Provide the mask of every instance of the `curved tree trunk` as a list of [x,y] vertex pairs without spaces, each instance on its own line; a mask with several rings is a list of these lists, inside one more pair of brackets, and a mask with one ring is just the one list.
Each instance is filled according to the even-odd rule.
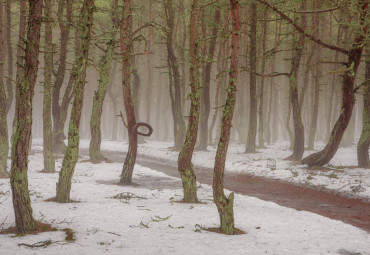
[[328,142],[324,149],[321,151],[310,155],[302,160],[302,163],[311,166],[323,166],[329,162],[335,154],[339,146],[345,131],[350,121],[354,104],[355,104],[354,91],[354,85],[355,79],[360,62],[367,30],[367,24],[364,25],[366,16],[367,18],[368,8],[368,1],[360,1],[359,5],[360,9],[360,23],[358,27],[362,30],[357,32],[353,47],[349,50],[348,55],[347,69],[346,70],[343,77],[342,96],[342,105],[339,117],[335,124]]
[[[301,58],[305,41],[305,35],[301,34],[298,40],[294,42],[294,55],[291,64],[291,71],[289,75],[289,89],[291,104],[291,108],[293,113],[294,133],[294,138],[293,153],[286,159],[296,161],[301,160],[304,152],[304,129],[301,117],[301,110],[299,102],[298,93],[298,75]],[[304,14],[302,17],[302,26],[304,30],[306,26],[306,18]],[[306,9],[306,0],[304,0],[302,3],[301,9],[304,10]]]
[[33,230],[38,226],[33,217],[31,204],[28,187],[28,157],[29,147],[32,125],[32,100],[37,76],[40,35],[40,31],[42,18],[42,0],[29,0],[29,6],[28,23],[26,45],[24,63],[24,67],[21,82],[17,84],[16,117],[17,118],[13,141],[11,171],[10,181],[12,190],[13,204],[15,215],[17,233],[24,234]]
[[66,203],[70,202],[70,193],[72,182],[73,173],[78,159],[79,143],[79,131],[83,100],[86,75],[86,71],[88,63],[89,50],[91,38],[91,31],[93,20],[93,14],[95,9],[94,0],[84,0],[81,12],[81,16],[78,29],[80,30],[80,42],[77,55],[76,56],[73,69],[75,78],[73,93],[74,98],[69,125],[68,140],[68,146],[63,160],[62,167],[59,175],[59,179],[57,184],[56,201],[60,203]]
[[112,8],[111,12],[112,18],[112,26],[109,37],[106,43],[106,51],[101,58],[99,64],[99,82],[98,89],[95,93],[93,99],[93,103],[91,116],[90,123],[91,139],[89,148],[89,152],[90,160],[94,162],[99,162],[106,159],[102,154],[100,150],[101,146],[101,119],[104,100],[106,95],[110,78],[110,73],[114,51],[115,47],[116,35],[118,31],[118,25],[119,25],[117,13],[118,0],[114,0],[112,3]]
[[238,70],[238,52],[240,36],[240,28],[239,5],[237,0],[230,0],[232,22],[232,32],[231,45],[232,51],[229,75],[229,82],[227,92],[226,104],[223,111],[221,133],[216,154],[214,169],[213,186],[213,197],[219,213],[220,219],[220,229],[222,233],[230,235],[235,235],[233,206],[234,198],[234,193],[231,193],[228,198],[225,196],[223,188],[225,163],[232,125],[232,120],[235,106],[236,96],[236,89]]
[[254,2],[252,2],[250,7],[251,15],[251,22],[250,39],[251,37],[250,46],[250,102],[250,106],[249,125],[247,142],[246,147],[246,153],[256,153],[256,145],[257,123],[257,95],[256,84],[257,48],[257,21],[258,23],[257,14],[257,4]]
[[366,54],[367,58],[366,63],[366,67],[365,80],[366,84],[364,88],[363,96],[364,100],[363,119],[362,124],[363,124],[361,136],[358,143],[357,148],[357,152],[358,166],[364,168],[370,168],[369,156],[370,134],[370,47],[368,46],[366,50]]
[[183,202],[188,203],[193,203],[198,202],[197,194],[196,177],[193,170],[193,166],[191,162],[195,144],[197,139],[200,109],[200,94],[201,88],[199,80],[199,40],[198,32],[199,20],[201,13],[199,0],[193,0],[191,10],[190,32],[189,49],[190,47],[189,56],[190,61],[189,74],[190,76],[189,81],[191,89],[190,97],[191,101],[190,111],[186,138],[178,158],[178,170],[181,176],[184,194]]
[[43,146],[44,168],[43,172],[51,173],[55,173],[55,162],[53,152],[53,136],[52,131],[51,106],[52,78],[53,57],[52,50],[53,52],[52,37],[52,28],[51,24],[52,20],[52,4],[51,0],[45,0],[44,15],[46,20],[45,25],[45,42],[44,65],[44,76],[43,111]]
[[2,0],[0,3],[0,178],[6,178],[9,176],[7,170],[7,161],[9,150],[8,132],[7,119],[7,111],[6,113],[7,106],[7,102],[4,84],[3,80],[4,70],[4,46],[3,48],[4,42],[4,7]]

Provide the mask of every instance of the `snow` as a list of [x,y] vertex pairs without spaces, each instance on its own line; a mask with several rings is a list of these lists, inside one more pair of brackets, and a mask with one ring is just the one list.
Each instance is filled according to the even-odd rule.
[[[370,234],[353,226],[315,214],[283,207],[271,202],[262,201],[256,198],[236,194],[234,209],[236,227],[246,232],[246,235],[226,236],[202,230],[200,227],[219,227],[219,219],[217,210],[212,200],[212,189],[207,185],[199,184],[198,195],[203,204],[185,204],[175,202],[182,198],[181,180],[136,164],[133,179],[140,186],[121,186],[117,185],[123,164],[113,163],[92,164],[84,161],[88,158],[80,158],[74,173],[71,196],[80,203],[61,204],[44,201],[55,196],[55,190],[58,174],[46,174],[38,172],[43,169],[42,154],[38,152],[29,158],[29,185],[33,210],[35,218],[51,224],[59,229],[70,228],[75,232],[76,242],[65,242],[65,232],[60,231],[17,237],[10,235],[0,235],[0,254],[143,254],[330,254],[370,254]],[[291,178],[285,169],[289,164],[277,159],[289,154],[289,150],[283,152],[268,150],[269,154],[250,155],[240,154],[242,146],[232,145],[226,168],[236,171],[253,171],[243,165],[244,161],[262,176],[263,172],[273,178]],[[0,229],[14,225],[14,215],[12,206],[10,185],[8,180],[0,180]],[[140,154],[149,154],[174,160],[177,153],[168,150],[170,143],[150,142],[139,147]],[[214,149],[209,152],[196,152],[195,164],[212,166]],[[126,150],[122,142],[113,142],[103,141],[103,150]],[[45,248],[30,248],[17,245],[21,243],[32,244],[50,239],[53,243]],[[266,162],[275,153],[277,170],[264,170]],[[140,198],[123,199],[119,200],[111,197],[124,192],[129,192]],[[304,174],[302,168],[296,166],[300,176]],[[60,169],[62,159],[58,159],[56,167]],[[81,146],[86,147],[87,141],[82,141]],[[345,165],[354,164],[346,161]],[[338,176],[343,177],[339,171]]]

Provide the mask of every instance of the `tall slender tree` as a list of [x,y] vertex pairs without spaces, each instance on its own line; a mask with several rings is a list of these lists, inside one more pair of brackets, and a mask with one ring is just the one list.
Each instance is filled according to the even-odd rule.
[[53,143],[52,124],[51,113],[52,85],[53,59],[52,30],[52,0],[44,0],[45,6],[44,5],[45,28],[45,42],[44,65],[44,70],[43,111],[43,146],[44,168],[44,172],[53,173],[55,172],[55,163],[53,151]]
[[14,86],[12,85],[13,81],[12,82],[13,76],[13,56],[12,39],[11,41],[12,35],[11,30],[12,26],[11,7],[11,1],[6,1],[5,3],[6,25],[5,32],[6,36],[7,52],[7,62],[8,78],[6,82],[7,98],[7,103],[6,108],[7,114],[8,114],[13,101],[14,95]]
[[224,107],[222,119],[221,134],[217,150],[215,159],[213,183],[213,195],[220,217],[220,229],[222,233],[230,235],[235,234],[233,206],[234,200],[234,193],[231,193],[228,198],[225,196],[223,187],[224,179],[224,171],[226,158],[230,137],[233,116],[236,99],[236,88],[238,73],[238,63],[239,59],[238,54],[240,35],[239,0],[230,0],[231,10],[232,29],[231,46],[231,59],[229,75],[229,82],[227,90],[227,96],[226,103]]
[[196,177],[194,173],[192,161],[191,162],[194,149],[197,138],[199,120],[200,108],[200,94],[201,88],[199,80],[199,37],[198,33],[199,21],[201,15],[200,2],[199,0],[193,0],[191,7],[190,32],[189,43],[189,59],[190,63],[189,72],[189,81],[191,89],[190,97],[191,103],[187,131],[185,141],[178,157],[178,170],[181,176],[184,194],[183,202],[188,203],[193,203],[198,202],[197,194]]
[[40,35],[40,31],[42,18],[42,0],[29,0],[29,9],[25,55],[22,79],[17,85],[16,96],[16,115],[17,121],[13,140],[12,153],[11,174],[10,179],[17,232],[22,234],[30,232],[36,228],[37,224],[33,217],[31,204],[28,187],[28,159],[29,147],[32,125],[32,100],[37,76]]
[[61,170],[59,175],[59,179],[57,184],[56,201],[60,203],[66,203],[70,202],[70,192],[74,170],[78,159],[79,143],[79,131],[83,100],[86,75],[91,37],[91,33],[93,22],[93,14],[95,9],[94,0],[84,0],[81,11],[81,17],[79,23],[79,27],[80,43],[78,49],[78,53],[75,59],[73,70],[75,76],[74,89],[73,88],[74,97],[70,120],[68,136],[68,146],[63,161]]

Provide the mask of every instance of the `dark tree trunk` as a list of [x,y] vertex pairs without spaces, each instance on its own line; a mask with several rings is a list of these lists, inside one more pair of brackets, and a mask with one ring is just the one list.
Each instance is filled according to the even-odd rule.
[[75,78],[73,93],[74,97],[69,126],[68,139],[68,146],[63,160],[62,167],[59,175],[59,179],[57,184],[56,201],[60,203],[66,203],[70,202],[70,193],[72,182],[73,173],[78,159],[79,143],[79,131],[83,100],[86,75],[86,71],[88,63],[89,50],[91,38],[91,31],[93,19],[93,14],[95,9],[94,0],[84,0],[81,12],[81,17],[79,22],[80,42],[76,57],[75,58],[73,70]]
[[[179,64],[173,48],[174,40],[174,30],[175,20],[173,9],[173,4],[172,0],[167,0],[166,5],[165,3],[166,19],[168,28],[166,36],[166,43],[168,59],[169,71],[170,74],[169,81],[171,101],[171,106],[173,114],[175,143],[174,147],[179,150],[182,146],[184,142],[185,135],[185,131],[186,127],[181,106],[182,105],[181,100],[181,83],[182,85],[181,78],[179,68]],[[172,89],[173,86],[174,92]]]
[[[59,65],[55,76],[55,80],[52,92],[52,104],[53,126],[53,134],[54,152],[65,152],[64,135],[64,125],[66,116],[60,116],[65,114],[61,113],[60,96],[60,92],[64,81],[66,69],[67,52],[67,48],[69,39],[69,35],[70,27],[72,23],[72,0],[60,0],[58,3],[58,13],[57,13],[60,30],[60,40]],[[66,21],[63,20],[63,14],[66,7]],[[60,119],[64,117],[64,121]],[[67,105],[71,102],[69,101]]]
[[302,163],[311,166],[323,166],[329,162],[335,154],[339,146],[345,131],[350,121],[354,104],[355,104],[354,91],[354,85],[355,79],[360,62],[367,31],[367,23],[365,26],[365,17],[367,17],[368,9],[368,1],[360,1],[359,6],[360,18],[359,27],[362,31],[357,31],[353,47],[349,50],[348,55],[347,69],[346,70],[343,77],[342,96],[342,105],[339,117],[335,124],[328,142],[324,149],[307,157],[302,160]]
[[[122,84],[123,98],[127,120],[127,126],[129,138],[129,146],[120,179],[120,183],[125,184],[132,184],[132,179],[133,171],[136,159],[137,151],[138,135],[150,136],[152,133],[152,128],[149,124],[140,122],[136,123],[135,112],[131,92],[131,68],[133,48],[132,33],[132,19],[131,0],[123,0],[123,11],[120,30],[120,41],[122,60]],[[144,126],[148,128],[149,132],[146,134],[138,132],[138,127]],[[122,113],[121,116],[123,120]]]
[[235,106],[236,96],[236,89],[238,70],[238,52],[240,36],[240,28],[239,5],[237,0],[230,0],[232,24],[231,51],[231,61],[229,75],[229,82],[227,90],[227,97],[225,106],[223,111],[221,133],[220,139],[219,141],[215,159],[213,183],[213,197],[219,213],[220,219],[220,229],[222,233],[230,235],[235,235],[233,206],[234,198],[234,193],[231,193],[228,198],[225,196],[223,187],[224,185],[224,171],[227,152],[230,139],[230,134],[232,126],[232,120]]
[[91,139],[89,148],[89,152],[90,160],[94,162],[99,162],[106,159],[102,154],[100,150],[101,146],[101,119],[104,100],[106,95],[110,78],[110,74],[112,62],[115,46],[116,36],[118,31],[119,25],[117,13],[118,0],[114,0],[112,3],[112,8],[111,12],[112,18],[112,25],[109,37],[106,43],[106,49],[105,53],[101,58],[99,64],[99,82],[98,89],[95,93],[93,99],[93,104],[90,122]]
[[13,205],[14,209],[17,233],[24,234],[33,230],[38,226],[33,217],[31,204],[28,187],[28,157],[29,147],[32,125],[32,100],[37,76],[40,35],[40,31],[42,18],[42,0],[33,0],[29,2],[28,23],[25,54],[23,71],[21,81],[17,86],[16,116],[17,120],[12,149],[12,157],[10,181],[12,190]]
[[4,6],[2,0],[0,3],[0,178],[5,178],[9,177],[7,170],[7,161],[9,150],[8,133],[7,118],[7,114],[6,110],[7,103],[5,89],[3,80],[4,70],[4,46],[3,48],[4,42]]
[[220,22],[220,18],[221,14],[220,9],[217,5],[215,12],[214,24],[212,32],[212,38],[209,44],[208,52],[206,54],[206,64],[205,62],[202,78],[202,87],[203,87],[202,91],[201,110],[200,114],[199,137],[199,141],[198,150],[207,150],[208,132],[208,121],[210,113],[210,92],[211,72],[213,61],[216,45],[218,31],[218,27]]
[[250,7],[251,14],[250,43],[250,106],[249,125],[247,142],[246,147],[246,153],[256,153],[256,145],[257,123],[257,94],[256,85],[257,49],[257,21],[258,23],[257,14],[257,4],[253,1]]
[[361,136],[358,143],[357,148],[357,152],[358,166],[364,168],[370,168],[369,156],[370,134],[370,47],[367,45],[366,54],[366,67],[365,79],[366,85],[364,86],[363,97],[364,103],[363,101],[364,106],[363,111],[363,117],[362,124],[363,124]]
[[11,38],[11,29],[12,25],[11,14],[11,1],[6,1],[5,5],[6,17],[6,26],[5,30],[7,47],[8,56],[7,54],[8,59],[7,63],[8,73],[8,78],[6,82],[7,95],[6,112],[8,114],[13,101],[14,95],[14,89],[12,85],[13,71],[13,54]]
[[52,20],[52,4],[51,0],[44,0],[45,5],[44,9],[45,25],[45,42],[44,65],[44,73],[43,108],[43,146],[44,168],[43,172],[51,173],[55,173],[55,162],[53,152],[53,137],[52,130],[51,107],[52,77],[53,57],[52,32],[52,28],[51,24]]
[[[291,70],[289,76],[289,88],[291,107],[293,113],[294,133],[294,138],[293,153],[286,159],[297,161],[301,160],[304,152],[304,129],[301,117],[301,110],[299,102],[298,93],[298,76],[299,68],[304,46],[305,40],[305,35],[301,34],[298,40],[294,42],[294,53],[293,58],[291,64]],[[304,14],[302,17],[302,28],[305,29],[306,27],[306,18]],[[302,3],[301,9],[306,10],[306,0],[304,0]]]
[[199,0],[192,0],[190,28],[189,53],[190,64],[189,71],[190,78],[189,79],[191,90],[190,98],[191,102],[187,131],[185,141],[178,157],[178,170],[181,176],[184,194],[183,202],[188,203],[193,203],[198,202],[197,194],[196,177],[193,170],[193,166],[191,162],[195,144],[197,139],[200,109],[200,94],[201,88],[199,80],[199,40],[198,29],[201,12]]

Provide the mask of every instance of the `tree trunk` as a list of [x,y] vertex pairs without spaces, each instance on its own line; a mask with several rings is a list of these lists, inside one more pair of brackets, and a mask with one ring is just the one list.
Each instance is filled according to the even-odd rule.
[[11,38],[11,29],[12,25],[11,20],[11,1],[6,1],[5,5],[6,19],[6,26],[5,30],[7,47],[8,56],[7,54],[8,60],[7,64],[8,72],[8,78],[6,82],[7,95],[6,112],[8,115],[14,97],[14,93],[11,79],[13,78],[13,54]]
[[[294,53],[293,58],[291,64],[291,70],[289,76],[289,88],[291,107],[293,113],[294,133],[294,138],[293,153],[286,159],[290,160],[297,161],[301,160],[304,152],[304,138],[304,129],[301,117],[301,110],[299,102],[298,93],[298,75],[301,58],[305,41],[305,35],[301,34],[298,40],[294,42]],[[304,30],[306,26],[306,18],[304,14],[302,17],[302,26]],[[304,10],[306,9],[306,0],[304,0],[302,3],[301,9]]]
[[[59,104],[60,98],[60,91],[62,87],[64,81],[66,68],[67,52],[67,48],[69,39],[69,35],[70,27],[72,23],[72,0],[60,0],[58,3],[58,11],[57,16],[60,29],[60,44],[59,61],[59,65],[55,76],[55,80],[52,92],[52,104],[53,126],[54,152],[59,152],[64,153],[66,148],[64,142],[64,125],[66,116],[61,116],[61,105]],[[66,21],[63,20],[63,12],[66,7]],[[64,121],[60,119],[64,117]]]
[[206,54],[206,64],[205,62],[202,78],[202,84],[203,88],[202,91],[202,96],[200,117],[199,134],[199,141],[198,150],[207,150],[208,132],[208,121],[210,113],[210,90],[211,72],[213,61],[216,45],[218,31],[218,27],[220,22],[220,18],[221,14],[219,6],[217,6],[215,12],[214,24],[212,32],[212,38],[209,44],[208,52]]
[[79,143],[79,132],[81,113],[82,109],[87,66],[88,64],[88,59],[91,36],[91,31],[93,19],[93,13],[95,9],[94,0],[84,0],[81,12],[81,16],[78,29],[80,30],[80,42],[77,54],[74,63],[73,71],[77,72],[73,75],[76,77],[74,85],[73,95],[74,97],[70,120],[68,136],[68,146],[63,161],[57,185],[56,201],[60,203],[66,203],[70,202],[70,193],[74,169],[78,159]]
[[366,85],[364,86],[363,97],[364,103],[363,101],[364,106],[363,111],[363,117],[362,124],[363,124],[361,136],[358,143],[357,148],[357,152],[358,166],[364,168],[370,168],[369,156],[370,134],[370,77],[370,47],[367,45],[366,54],[366,66],[365,79]]
[[189,57],[190,61],[189,74],[190,75],[189,80],[191,91],[190,97],[191,103],[186,138],[178,158],[178,170],[181,176],[184,194],[183,202],[188,203],[193,203],[198,202],[197,194],[196,177],[193,170],[193,166],[191,162],[195,144],[197,139],[200,109],[200,94],[201,88],[199,80],[199,37],[198,32],[199,20],[201,13],[200,4],[200,0],[193,0],[191,8],[190,34],[189,45]]
[[166,43],[168,59],[169,69],[171,69],[169,72],[172,77],[169,77],[169,81],[170,91],[172,91],[172,84],[174,88],[174,92],[170,93],[172,103],[171,108],[173,113],[175,142],[174,147],[179,150],[182,146],[184,142],[185,135],[185,131],[186,127],[181,106],[182,105],[181,100],[181,78],[179,68],[179,64],[173,48],[174,40],[174,19],[173,4],[172,0],[167,0],[166,5],[165,3],[166,19],[168,28],[166,36]]
[[51,107],[51,91],[52,87],[51,85],[52,79],[53,57],[52,32],[52,28],[51,24],[52,20],[52,4],[51,0],[45,0],[44,15],[46,21],[45,24],[45,42],[44,65],[44,76],[43,111],[43,146],[44,168],[43,172],[51,173],[55,173],[55,162],[53,152],[53,137],[52,130]]
[[256,145],[257,123],[257,97],[256,84],[257,48],[257,21],[258,23],[257,14],[257,4],[253,1],[250,7],[251,15],[250,43],[250,106],[249,125],[247,142],[246,147],[246,153],[256,153]]
[[16,116],[17,120],[12,149],[12,160],[10,181],[11,185],[17,233],[22,234],[28,233],[36,228],[37,224],[33,217],[31,204],[28,187],[28,151],[30,140],[32,125],[32,100],[37,76],[40,35],[40,31],[42,18],[42,0],[33,0],[29,2],[29,8],[26,45],[24,63],[24,68],[21,81],[17,86],[17,93]]
[[[123,11],[120,32],[120,41],[122,60],[122,82],[123,100],[124,102],[127,120],[127,126],[129,138],[129,146],[120,179],[120,183],[125,184],[131,184],[134,166],[136,162],[138,135],[150,136],[153,130],[149,124],[140,122],[136,124],[135,112],[132,98],[130,85],[131,81],[131,66],[133,50],[132,31],[132,21],[131,0],[123,0]],[[144,126],[148,128],[149,132],[145,134],[138,132],[138,127]]]
[[[262,76],[261,79],[260,84],[258,114],[258,147],[261,148],[265,148],[264,143],[264,113],[263,109],[264,105],[264,77]],[[261,72],[262,74],[265,72],[266,58],[265,53],[266,55],[266,42],[268,26],[267,25],[268,21],[265,21],[263,25],[262,47],[262,51]],[[269,19],[268,18],[268,12],[269,11],[265,10],[264,17],[265,20]]]
[[8,132],[7,119],[7,114],[6,110],[7,103],[5,89],[3,80],[4,70],[4,46],[3,48],[4,42],[4,12],[3,3],[1,0],[0,5],[0,178],[5,178],[9,177],[7,170],[7,161],[9,150]]
[[219,141],[215,159],[213,183],[213,197],[219,213],[221,226],[220,227],[221,232],[225,234],[231,235],[235,234],[233,206],[234,198],[234,193],[231,193],[228,198],[225,196],[223,188],[224,178],[224,171],[227,152],[230,139],[230,134],[232,126],[232,120],[235,106],[236,96],[236,89],[238,70],[238,52],[240,36],[240,28],[239,5],[237,0],[230,0],[231,8],[232,27],[231,50],[232,48],[231,61],[229,75],[229,82],[227,90],[227,95],[226,104],[223,111],[221,133],[220,139]]
[[110,78],[110,74],[112,62],[115,46],[116,36],[118,29],[119,25],[117,13],[118,0],[114,0],[112,3],[112,8],[111,12],[112,18],[112,25],[111,29],[109,33],[109,37],[106,43],[106,49],[105,53],[101,58],[99,64],[99,82],[98,89],[95,93],[93,99],[93,103],[91,116],[90,123],[91,139],[89,148],[89,152],[90,160],[94,162],[99,162],[106,159],[102,154],[100,150],[101,146],[101,119],[104,100],[106,95],[109,82]]
[[360,9],[360,23],[358,27],[362,31],[357,31],[353,47],[349,50],[348,55],[347,69],[346,70],[343,77],[342,96],[342,105],[339,117],[335,124],[328,142],[324,149],[321,151],[310,155],[302,160],[302,163],[311,166],[323,166],[329,162],[335,154],[339,146],[345,131],[350,121],[354,104],[355,104],[354,91],[354,85],[355,79],[360,62],[367,30],[367,25],[363,25],[367,16],[368,8],[368,1],[360,1],[359,5]]

